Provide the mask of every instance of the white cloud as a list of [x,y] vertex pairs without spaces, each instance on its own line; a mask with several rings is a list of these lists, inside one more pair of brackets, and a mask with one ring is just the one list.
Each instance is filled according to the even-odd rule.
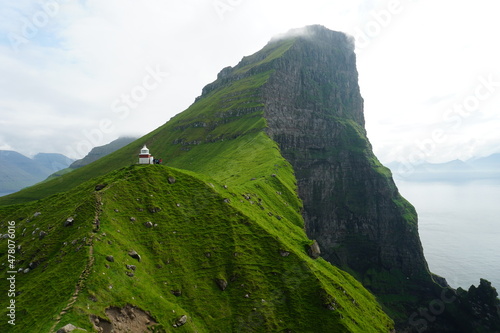
[[[214,80],[219,70],[260,49],[275,35],[310,24],[320,24],[334,30],[344,31],[356,36],[360,31],[371,36],[365,46],[357,49],[361,91],[364,98],[368,133],[376,152],[383,161],[404,157],[415,151],[415,140],[423,140],[437,127],[441,126],[446,109],[474,91],[479,77],[494,73],[500,82],[500,52],[496,42],[496,33],[500,28],[495,17],[496,2],[483,0],[472,3],[451,1],[328,1],[198,0],[169,2],[157,0],[140,3],[120,0],[74,2],[54,0],[59,6],[55,14],[14,52],[7,36],[14,34],[23,36],[23,28],[42,8],[39,1],[25,0],[0,4],[0,73],[1,147],[10,147],[23,153],[69,151],[85,153],[84,141],[103,119],[110,119],[115,130],[102,136],[103,143],[130,132],[144,134],[159,126],[192,103],[204,85]],[[500,141],[492,124],[498,124],[499,89],[481,106],[480,117],[463,119],[460,130],[445,143],[438,144],[430,159],[452,159],[457,157],[464,142],[475,142],[467,148],[472,154],[493,151]],[[149,69],[158,67],[170,75],[122,120],[111,107],[115,101],[141,84]],[[214,3],[227,4],[222,13]]]

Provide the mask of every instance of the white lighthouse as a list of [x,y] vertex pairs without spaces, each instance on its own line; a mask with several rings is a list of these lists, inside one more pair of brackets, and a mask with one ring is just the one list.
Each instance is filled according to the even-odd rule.
[[153,161],[154,159],[152,155],[150,155],[149,149],[148,149],[145,144],[141,151],[139,155],[139,164],[153,164]]

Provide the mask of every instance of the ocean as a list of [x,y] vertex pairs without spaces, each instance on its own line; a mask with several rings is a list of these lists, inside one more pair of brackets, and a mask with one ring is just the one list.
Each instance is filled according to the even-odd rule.
[[481,181],[458,183],[420,182],[410,182],[398,180],[396,182],[401,194],[414,205],[419,216],[419,232],[424,251],[430,270],[434,273],[444,277],[453,288],[461,287],[466,290],[472,285],[478,286],[480,277],[488,280],[500,293],[500,183]]

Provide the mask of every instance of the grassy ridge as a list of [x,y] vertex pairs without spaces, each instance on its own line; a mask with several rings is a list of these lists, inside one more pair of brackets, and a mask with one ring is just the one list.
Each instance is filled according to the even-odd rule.
[[[8,213],[7,219],[13,219],[39,211],[43,213],[29,222],[25,218],[17,225],[31,234],[35,227],[47,226],[48,234],[40,240],[20,238],[22,266],[32,259],[43,263],[29,273],[20,275],[19,317],[14,332],[48,331],[71,298],[77,284],[82,287],[75,303],[62,316],[56,328],[70,322],[91,331],[89,315],[94,314],[106,319],[104,311],[109,305],[121,306],[132,304],[149,311],[164,330],[168,332],[172,324],[182,313],[188,316],[188,323],[177,330],[183,332],[266,332],[290,329],[301,332],[336,331],[384,332],[393,324],[380,309],[372,295],[350,276],[320,259],[314,260],[307,256],[306,248],[310,243],[301,228],[286,218],[279,219],[267,213],[275,208],[273,202],[265,200],[265,210],[256,202],[267,191],[263,185],[261,194],[253,193],[251,199],[239,198],[242,188],[227,186],[178,170],[156,165],[128,167],[87,183],[62,196],[57,195]],[[89,275],[82,280],[82,272],[90,260],[89,252],[93,259]],[[229,283],[227,289],[221,292],[214,279],[223,279]],[[63,222],[69,216],[75,216],[74,225],[64,227]],[[140,262],[127,255],[132,249],[141,255]],[[127,276],[127,264],[136,266],[133,277]],[[108,184],[100,193],[92,189],[98,183]],[[100,220],[99,231],[94,223],[96,211]],[[114,256],[114,263],[106,260],[108,255]],[[147,228],[146,222],[151,222],[154,227]],[[48,306],[40,307],[40,302],[47,302]],[[173,295],[172,291],[180,291],[180,296]],[[289,256],[281,256],[282,251],[287,251]]]

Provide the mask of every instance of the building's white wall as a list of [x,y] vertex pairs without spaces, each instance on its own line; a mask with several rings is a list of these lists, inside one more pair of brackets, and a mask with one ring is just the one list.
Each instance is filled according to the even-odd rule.
[[152,157],[148,158],[139,158],[139,164],[151,164],[152,162]]

